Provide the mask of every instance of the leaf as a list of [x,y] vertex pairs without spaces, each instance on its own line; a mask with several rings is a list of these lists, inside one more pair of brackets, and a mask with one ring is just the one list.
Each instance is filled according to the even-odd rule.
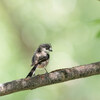
[[99,30],[96,35],[96,38],[100,38],[100,30]]

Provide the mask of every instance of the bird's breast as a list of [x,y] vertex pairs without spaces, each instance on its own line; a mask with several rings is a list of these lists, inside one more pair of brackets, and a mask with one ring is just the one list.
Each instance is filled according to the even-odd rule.
[[46,67],[49,62],[48,60],[46,61],[45,61],[38,65],[38,68],[42,68]]

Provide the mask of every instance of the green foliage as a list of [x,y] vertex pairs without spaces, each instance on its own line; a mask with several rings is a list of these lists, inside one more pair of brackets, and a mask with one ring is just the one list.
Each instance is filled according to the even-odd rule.
[[100,31],[98,31],[96,37],[99,38],[100,38]]
[[[100,2],[97,0],[1,0],[0,3],[0,69],[0,83],[2,83],[13,80],[26,77],[27,74],[30,70],[31,58],[34,51],[38,46],[39,44],[46,43],[51,43],[53,47],[53,51],[51,54],[50,64],[46,67],[49,72],[56,69],[75,66],[77,65],[90,63],[100,61]],[[6,96],[0,98],[0,100],[56,100],[100,100],[99,92],[100,92],[99,86],[100,80],[99,76],[92,77],[68,82],[67,82],[46,87],[39,88],[35,90],[31,91],[25,91],[16,93]],[[37,70],[36,74],[44,73],[46,71],[42,70]]]

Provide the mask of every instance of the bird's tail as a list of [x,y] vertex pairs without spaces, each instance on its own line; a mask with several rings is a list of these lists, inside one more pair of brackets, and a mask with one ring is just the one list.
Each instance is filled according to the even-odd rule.
[[27,76],[26,75],[26,79],[28,77],[32,77],[33,73],[34,74],[37,67],[37,65],[35,65],[31,70]]

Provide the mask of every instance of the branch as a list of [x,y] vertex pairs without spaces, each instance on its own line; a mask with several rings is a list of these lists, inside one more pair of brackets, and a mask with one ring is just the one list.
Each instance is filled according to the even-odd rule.
[[47,74],[38,75],[34,77],[22,79],[16,80],[2,84],[0,84],[0,96],[6,95],[9,94],[16,92],[30,89],[34,89],[40,87],[53,84],[58,83],[64,82],[65,81],[72,80],[76,79],[90,76],[100,74],[100,62],[96,62],[96,63],[89,64],[80,66],[73,67],[71,68],[59,69],[51,72]]

